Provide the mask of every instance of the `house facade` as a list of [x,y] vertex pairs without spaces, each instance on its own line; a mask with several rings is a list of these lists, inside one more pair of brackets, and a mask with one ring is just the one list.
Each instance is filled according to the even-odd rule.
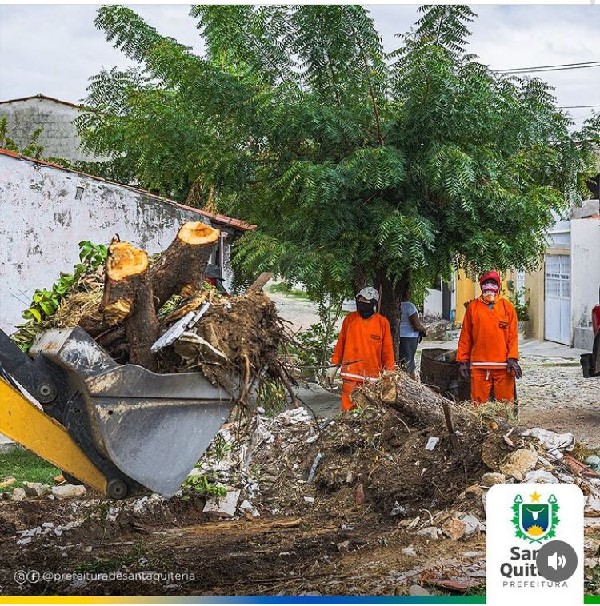
[[30,143],[34,132],[41,127],[42,131],[38,139],[38,143],[44,146],[43,157],[54,158],[61,158],[72,162],[77,161],[94,161],[100,159],[92,155],[83,152],[80,148],[81,139],[73,122],[80,114],[81,106],[49,97],[40,94],[35,96],[4,101],[0,101],[0,119],[5,116],[7,123],[7,136],[14,140],[19,149],[23,149]]
[[529,336],[537,339],[553,341],[592,351],[593,335],[591,325],[591,310],[598,302],[600,283],[600,209],[598,200],[588,200],[581,207],[573,210],[569,219],[557,221],[548,234],[548,244],[542,264],[537,272],[527,274],[525,278],[525,289],[529,300],[530,322]]
[[[547,340],[587,350],[592,350],[593,338],[591,323],[591,309],[598,303],[600,284],[600,211],[598,199],[584,201],[581,207],[574,208],[567,219],[558,218],[547,234],[547,248],[537,270],[529,273],[509,272],[503,276],[503,293],[512,297],[518,292],[527,303],[529,319],[526,336],[539,340]],[[479,295],[475,282],[461,270],[455,274],[455,321],[460,324],[464,316],[464,303]]]
[[255,227],[237,219],[186,206],[136,188],[112,182],[46,162],[28,158],[0,148],[0,327],[9,334],[22,321],[21,312],[29,306],[34,291],[39,288],[50,288],[62,272],[70,273],[78,260],[80,240],[108,244],[115,234],[152,254],[163,251],[175,237],[181,224],[187,221],[203,221],[221,231],[221,238],[211,261],[221,267],[225,289],[230,289],[233,276],[230,261],[231,246],[236,237]]

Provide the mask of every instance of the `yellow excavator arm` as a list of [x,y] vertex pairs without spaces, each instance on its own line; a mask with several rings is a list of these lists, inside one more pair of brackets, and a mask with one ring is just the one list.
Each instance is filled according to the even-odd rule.
[[176,492],[229,415],[233,405],[232,395],[210,384],[201,373],[156,374],[136,365],[119,365],[81,328],[48,331],[37,338],[27,357],[0,329],[0,432],[101,493],[117,499],[149,490],[171,497]]
[[46,414],[19,391],[0,378],[0,432],[9,438],[103,494],[107,493],[106,478],[75,442],[64,427]]

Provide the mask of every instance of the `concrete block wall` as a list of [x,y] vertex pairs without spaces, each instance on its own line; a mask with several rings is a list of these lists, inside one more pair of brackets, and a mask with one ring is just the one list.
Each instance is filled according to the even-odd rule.
[[20,150],[30,143],[33,134],[38,127],[43,128],[37,142],[44,145],[43,158],[55,157],[73,161],[89,161],[98,160],[92,155],[83,153],[80,148],[80,139],[73,121],[79,115],[80,109],[75,105],[41,96],[37,96],[26,99],[10,101],[0,103],[0,117],[7,117],[7,135],[14,140]]
[[600,281],[600,215],[596,214],[579,219],[571,220],[572,257],[571,270],[571,317],[574,330],[573,339],[573,346],[591,350],[593,342],[593,334],[591,324],[591,312],[594,306],[600,303],[599,299]]

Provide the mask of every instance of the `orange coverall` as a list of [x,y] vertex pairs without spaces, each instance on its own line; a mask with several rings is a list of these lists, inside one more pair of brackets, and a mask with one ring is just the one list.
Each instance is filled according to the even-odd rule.
[[480,404],[488,401],[493,387],[495,400],[514,401],[515,376],[507,371],[507,358],[518,358],[518,322],[516,312],[511,302],[499,295],[492,309],[480,298],[471,301],[467,308],[459,338],[456,362],[470,362],[471,386],[471,399]]
[[350,394],[367,379],[378,377],[383,369],[393,370],[395,366],[393,346],[389,321],[383,316],[378,313],[373,314],[370,318],[364,319],[355,311],[350,313],[344,318],[340,334],[332,356],[331,363],[336,365],[341,364],[342,390],[342,411],[347,411],[356,407],[350,400]]

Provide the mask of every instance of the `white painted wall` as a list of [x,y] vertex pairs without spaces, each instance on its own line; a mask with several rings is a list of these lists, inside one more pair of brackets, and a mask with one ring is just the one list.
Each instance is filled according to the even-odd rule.
[[547,237],[547,244],[549,248],[569,248],[571,243],[570,226],[570,220],[561,220],[556,222],[548,232]]
[[[591,311],[594,305],[598,304],[598,292],[600,285],[600,217],[596,216],[571,220],[571,315],[573,327],[586,327],[591,325]],[[580,343],[574,343],[575,348],[584,346],[585,342]]]
[[7,119],[7,135],[22,149],[30,143],[33,134],[38,127],[43,128],[37,142],[44,145],[42,158],[61,158],[73,161],[89,161],[98,160],[92,155],[83,153],[79,148],[80,139],[73,121],[81,111],[75,106],[43,97],[33,97],[28,99],[11,101],[0,103],[0,118],[4,115]]
[[442,291],[438,289],[428,289],[428,293],[425,298],[424,302],[423,311],[424,316],[442,318]]
[[115,234],[152,254],[161,251],[169,245],[184,221],[209,221],[192,210],[137,190],[70,171],[0,154],[0,328],[9,333],[22,321],[21,313],[29,304],[35,288],[50,288],[62,272],[72,272],[73,265],[78,262],[78,242],[84,240],[108,244]]

